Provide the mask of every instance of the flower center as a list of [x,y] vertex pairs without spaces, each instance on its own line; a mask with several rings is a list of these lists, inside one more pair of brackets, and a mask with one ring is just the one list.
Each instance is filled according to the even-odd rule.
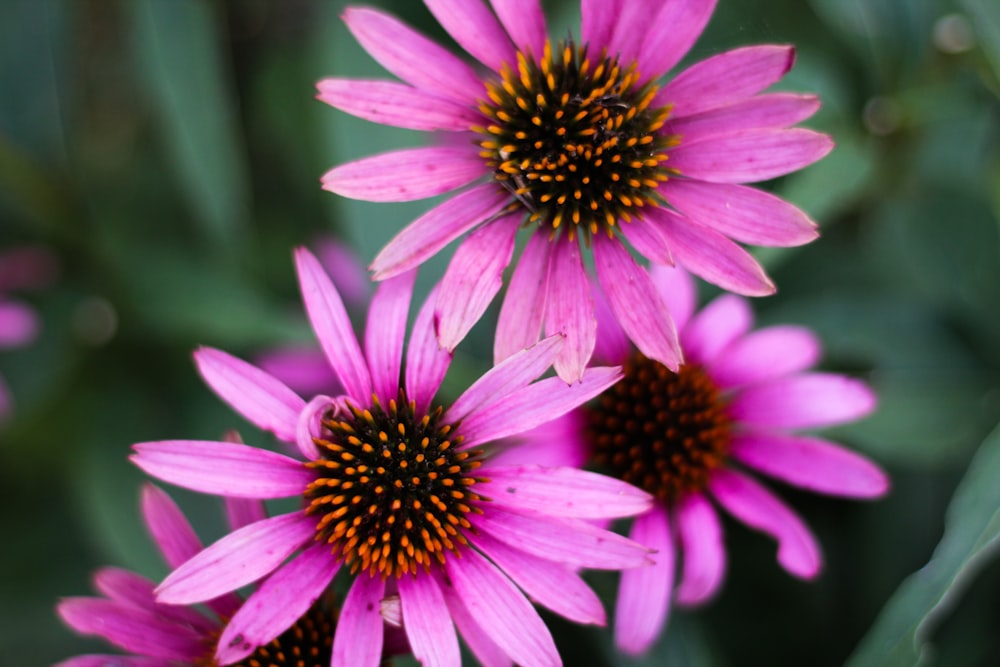
[[671,108],[649,108],[657,89],[653,84],[640,85],[636,62],[626,65],[604,53],[598,58],[589,58],[586,46],[576,47],[571,40],[559,43],[555,52],[547,40],[542,59],[536,62],[529,53],[517,53],[517,71],[505,65],[497,82],[486,82],[488,99],[478,107],[490,119],[488,126],[472,128],[481,134],[482,153],[498,182],[515,196],[511,209],[522,207],[530,213],[529,219],[557,230],[565,224],[571,239],[578,232],[596,234],[602,227],[611,235],[618,220],[630,221],[644,205],[660,206],[657,187],[668,178],[667,149],[677,143],[676,138],[659,133]]
[[470,474],[481,465],[481,450],[457,451],[463,437],[455,433],[457,425],[441,423],[442,407],[419,417],[401,389],[399,397],[384,408],[376,398],[368,410],[350,406],[351,416],[324,419],[324,437],[315,439],[321,458],[306,465],[318,473],[317,479],[308,486],[304,494],[307,502],[306,513],[318,516],[316,539],[328,542],[354,573],[362,569],[385,576],[417,571],[419,565],[428,570],[433,559],[442,564],[448,551],[455,552],[468,543],[461,531],[472,529],[467,515],[482,511],[472,503],[484,499],[470,489],[483,479]]
[[605,391],[587,411],[586,435],[595,462],[622,479],[645,490],[665,503],[675,500],[680,495],[701,490],[707,485],[711,471],[721,466],[727,458],[730,444],[730,424],[720,392],[701,366],[686,363],[675,374],[661,364],[635,352],[624,365],[624,379]]

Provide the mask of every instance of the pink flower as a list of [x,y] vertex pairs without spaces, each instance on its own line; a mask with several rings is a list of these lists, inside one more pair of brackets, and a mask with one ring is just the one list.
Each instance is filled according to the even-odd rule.
[[651,496],[617,480],[573,469],[543,469],[536,465],[496,466],[479,447],[561,416],[608,388],[621,377],[618,368],[590,368],[572,387],[556,377],[539,380],[558,352],[562,337],[551,337],[511,357],[480,378],[446,409],[432,403],[452,355],[439,347],[433,333],[433,301],[429,299],[416,318],[403,369],[402,356],[414,271],[383,282],[371,302],[362,352],[339,295],[313,255],[299,249],[296,262],[306,310],[322,348],[346,394],[303,399],[268,374],[219,350],[203,348],[194,355],[202,376],[218,395],[253,424],[297,445],[305,461],[241,444],[180,440],[137,444],[132,459],[151,475],[196,491],[259,499],[301,497],[301,509],[252,523],[220,540],[178,567],[156,590],[159,602],[189,604],[210,600],[267,576],[222,633],[216,658],[221,663],[233,662],[281,633],[323,592],[339,570],[354,577],[343,603],[333,644],[333,667],[375,666],[382,652],[381,605],[398,598],[404,628],[413,652],[425,665],[459,666],[456,627],[484,665],[559,665],[560,661],[548,630],[526,596],[572,620],[601,624],[606,619],[599,601],[576,572],[583,567],[618,569],[650,564],[646,548],[593,526],[587,519],[634,515],[651,507]]
[[511,261],[517,233],[527,222],[532,234],[512,274],[499,317],[494,348],[495,361],[501,361],[547,334],[564,333],[567,339],[554,364],[559,375],[571,383],[579,379],[594,349],[596,325],[583,254],[592,251],[599,287],[628,338],[647,356],[675,370],[682,361],[674,325],[647,273],[633,258],[625,243],[653,263],[681,266],[726,290],[748,295],[769,295],[775,289],[761,267],[739,244],[792,247],[815,239],[817,227],[802,211],[767,193],[740,184],[775,178],[814,163],[833,148],[829,136],[792,126],[812,115],[820,105],[815,96],[764,92],[792,67],[795,52],[787,45],[742,47],[708,58],[661,82],[695,42],[712,14],[715,0],[583,0],[580,40],[549,41],[539,0],[491,0],[492,11],[480,0],[425,0],[425,4],[455,41],[488,70],[484,74],[394,18],[371,8],[348,8],[343,16],[350,30],[372,57],[403,81],[327,79],[318,83],[319,99],[343,111],[384,125],[454,133],[458,139],[438,146],[389,152],[339,166],[323,176],[324,188],[347,197],[372,201],[408,201],[461,190],[402,230],[370,265],[379,281],[412,269],[467,232],[442,279],[435,312],[441,344],[452,350],[484,312],[501,287],[503,271]]
[[634,655],[646,651],[665,625],[672,600],[684,606],[705,602],[719,589],[725,570],[726,554],[716,504],[750,527],[768,533],[778,541],[778,563],[794,576],[809,579],[821,571],[821,555],[816,540],[802,520],[775,495],[747,473],[756,472],[816,493],[856,498],[876,498],[888,490],[888,478],[873,462],[834,443],[793,431],[845,423],[865,416],[875,408],[876,398],[863,382],[839,375],[807,371],[819,358],[821,344],[807,328],[776,325],[751,332],[752,315],[746,300],[730,295],[720,297],[694,315],[695,293],[691,278],[681,270],[655,266],[650,272],[659,292],[674,312],[686,361],[676,374],[633,348],[605,303],[598,303],[599,334],[595,359],[624,366],[624,379],[586,406],[519,438],[525,443],[496,457],[496,462],[514,466],[522,460],[558,466],[584,466],[591,460],[600,468],[653,494],[658,502],[634,522],[629,537],[656,550],[654,567],[624,571],[617,599],[615,637],[618,647]]

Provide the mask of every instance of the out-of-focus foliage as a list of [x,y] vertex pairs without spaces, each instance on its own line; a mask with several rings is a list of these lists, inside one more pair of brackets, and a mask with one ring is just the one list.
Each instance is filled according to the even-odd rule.
[[[42,314],[43,336],[29,349],[0,353],[0,368],[17,401],[15,418],[0,427],[0,499],[6,548],[0,551],[0,665],[42,665],[101,646],[61,628],[51,608],[58,596],[86,594],[89,572],[100,563],[132,567],[154,578],[165,574],[137,518],[140,473],[125,461],[131,442],[164,438],[217,438],[226,428],[241,427],[247,440],[262,441],[200,384],[189,355],[197,344],[218,346],[248,358],[270,345],[310,339],[294,286],[290,249],[328,233],[352,243],[366,262],[404,224],[430,204],[370,205],[340,200],[320,189],[318,177],[333,164],[423,139],[354,119],[315,102],[313,83],[323,76],[383,76],[338,20],[343,3],[332,0],[10,0],[0,4],[0,245],[45,244],[60,258],[60,278],[49,291],[23,295]],[[994,428],[1000,418],[1000,13],[994,0],[720,0],[716,16],[686,62],[738,45],[786,41],[798,45],[798,62],[782,88],[820,93],[825,108],[806,125],[834,134],[839,148],[818,165],[768,186],[810,212],[823,226],[820,240],[806,247],[760,252],[780,289],[776,296],[754,302],[761,322],[797,322],[817,329],[827,345],[826,367],[868,377],[882,398],[878,414],[835,435],[883,463],[893,477],[893,492],[881,502],[861,504],[779,490],[815,528],[825,549],[826,570],[816,583],[794,581],[776,566],[772,542],[731,522],[725,527],[732,564],[721,596],[705,609],[675,611],[668,633],[647,658],[629,661],[614,654],[606,632],[550,620],[567,665],[778,665],[901,664],[980,665],[1000,663],[1000,564],[995,556],[1000,465]],[[462,347],[447,387],[459,387],[488,363],[490,315]],[[222,534],[218,506],[206,498],[175,492],[208,541]],[[380,3],[438,39],[447,39],[419,3]],[[575,28],[575,0],[545,2],[554,36]],[[614,576],[590,577],[605,600],[613,600]],[[439,259],[421,271],[422,291],[442,273]]]

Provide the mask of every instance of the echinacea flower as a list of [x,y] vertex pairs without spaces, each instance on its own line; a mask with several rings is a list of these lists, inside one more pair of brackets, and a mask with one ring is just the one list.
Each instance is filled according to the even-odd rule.
[[[219,664],[214,660],[215,646],[228,618],[240,608],[242,601],[236,594],[229,594],[206,602],[211,617],[194,608],[161,604],[154,599],[154,583],[141,575],[120,568],[106,567],[95,572],[94,585],[103,597],[79,597],[63,599],[57,606],[58,613],[65,623],[81,634],[98,636],[133,655],[80,655],[61,662],[55,667],[215,667]],[[268,644],[259,647],[241,665],[276,665],[280,655],[307,660],[296,664],[317,667],[329,666],[332,649],[332,632],[337,620],[331,599],[318,599],[288,630]],[[201,550],[202,544],[179,508],[167,494],[153,485],[146,485],[142,492],[142,510],[147,527],[165,561],[174,568]],[[226,505],[230,526],[235,530],[265,515],[260,501],[227,498]]]
[[463,189],[404,228],[370,265],[376,279],[385,279],[412,269],[467,232],[442,279],[436,307],[439,341],[450,350],[464,337],[498,292],[520,228],[527,226],[532,233],[512,273],[497,325],[493,357],[499,362],[546,334],[563,332],[567,339],[554,365],[560,377],[575,382],[593,353],[596,325],[583,252],[592,252],[598,283],[623,331],[645,355],[675,370],[681,361],[674,324],[645,270],[636,262],[625,243],[653,263],[681,266],[724,289],[747,295],[768,295],[775,290],[762,268],[738,243],[792,247],[815,239],[817,226],[801,211],[773,195],[741,185],[782,176],[817,161],[833,148],[829,136],[794,126],[819,108],[816,96],[762,92],[780,79],[794,63],[792,46],[764,45],[733,49],[692,65],[667,81],[660,81],[685,55],[710,19],[715,0],[583,0],[580,39],[549,40],[540,0],[491,0],[492,11],[480,0],[423,0],[426,6],[455,41],[486,69],[476,69],[391,16],[370,8],[348,8],[343,16],[349,29],[371,56],[403,82],[333,78],[318,82],[319,99],[350,114],[389,126],[456,133],[446,145],[386,152],[336,167],[323,176],[323,187],[342,196],[369,201],[414,201]]
[[652,267],[652,279],[675,316],[686,361],[676,373],[633,348],[604,303],[597,303],[599,326],[596,359],[624,366],[624,379],[589,404],[521,438],[524,443],[497,456],[498,461],[512,466],[522,460],[580,467],[590,463],[655,495],[655,507],[635,520],[629,537],[654,549],[656,566],[623,572],[616,608],[615,637],[618,647],[632,655],[646,651],[664,627],[672,601],[685,606],[704,602],[717,592],[725,571],[726,555],[716,505],[750,527],[768,533],[778,541],[778,563],[794,576],[809,580],[821,570],[820,548],[807,526],[783,501],[748,473],[759,473],[812,492],[855,498],[875,498],[887,492],[888,478],[873,462],[835,443],[796,431],[849,422],[865,416],[875,407],[875,396],[861,380],[810,370],[820,355],[820,343],[809,329],[796,326],[773,326],[752,331],[752,314],[746,299],[724,294],[694,315],[695,291],[690,277],[680,269]]
[[537,380],[551,365],[562,341],[557,335],[515,354],[485,374],[447,408],[433,402],[452,355],[438,345],[433,332],[433,301],[429,299],[416,317],[403,369],[402,354],[414,272],[382,282],[370,305],[362,353],[338,294],[314,256],[300,249],[295,258],[306,311],[323,350],[344,389],[344,395],[304,400],[267,373],[216,349],[200,349],[194,358],[209,387],[250,422],[299,447],[304,461],[250,446],[223,442],[179,440],[136,444],[132,459],[148,474],[193,490],[256,499],[300,497],[300,509],[258,521],[217,541],[172,572],[157,589],[158,601],[188,605],[217,597],[270,574],[221,633],[217,661],[232,662],[284,631],[341,571],[353,580],[343,602],[333,645],[333,667],[372,667],[382,652],[381,602],[398,595],[402,624],[415,656],[427,666],[459,666],[457,630],[484,665],[561,665],[550,633],[526,596],[575,622],[603,624],[605,617],[599,600],[578,575],[579,567],[617,569],[649,565],[648,550],[586,520],[633,515],[650,508],[651,496],[618,480],[575,469],[543,469],[536,465],[495,466],[480,447],[556,418],[602,392],[620,378],[620,368],[589,368],[574,386],[554,377]]

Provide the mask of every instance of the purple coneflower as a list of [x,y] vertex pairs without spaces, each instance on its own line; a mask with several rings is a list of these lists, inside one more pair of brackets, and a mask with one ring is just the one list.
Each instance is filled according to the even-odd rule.
[[583,0],[580,39],[549,40],[539,0],[491,0],[493,12],[480,0],[425,0],[425,4],[456,42],[487,69],[483,73],[387,14],[368,8],[348,8],[343,16],[349,29],[371,56],[405,83],[331,78],[318,83],[319,99],[356,116],[390,126],[457,133],[446,145],[389,152],[339,166],[323,176],[324,188],[347,197],[372,201],[411,201],[463,189],[401,231],[372,262],[375,279],[386,279],[415,267],[466,232],[473,231],[457,249],[442,282],[437,301],[438,337],[451,350],[477,321],[501,287],[502,273],[512,258],[517,230],[527,225],[532,233],[511,277],[497,325],[494,352],[497,362],[538,340],[542,331],[567,335],[554,367],[566,381],[578,380],[593,351],[596,330],[591,290],[581,253],[591,251],[599,285],[622,329],[643,354],[675,370],[681,361],[675,327],[646,271],[638,265],[622,240],[653,263],[678,264],[726,290],[748,295],[769,295],[775,289],[759,264],[738,243],[789,247],[815,239],[817,227],[802,211],[767,193],[740,184],[775,178],[814,163],[833,148],[829,136],[792,126],[812,115],[820,106],[816,96],[762,92],[791,69],[795,53],[789,45],[762,45],[735,49],[694,64],[667,81],[661,81],[696,41],[713,12],[715,0]]
[[588,405],[520,438],[525,443],[500,454],[496,460],[511,466],[524,459],[554,465],[584,466],[589,462],[655,496],[655,507],[635,520],[629,537],[656,550],[654,567],[624,571],[616,603],[615,642],[623,650],[634,655],[646,651],[664,627],[672,600],[685,606],[704,602],[718,590],[724,574],[726,558],[716,504],[749,527],[768,533],[778,541],[778,562],[791,574],[808,580],[821,570],[820,548],[804,522],[781,500],[747,473],[752,471],[813,492],[855,498],[876,498],[888,490],[888,479],[875,463],[832,442],[793,431],[845,423],[869,414],[877,400],[864,382],[839,375],[809,371],[820,355],[820,344],[810,330],[795,326],[773,326],[750,332],[753,317],[746,299],[723,295],[694,315],[695,291],[690,277],[681,270],[653,266],[651,277],[675,316],[686,361],[676,373],[634,349],[604,302],[597,303],[599,326],[596,359],[624,366],[624,379]]
[[574,386],[554,377],[535,381],[552,363],[562,341],[557,335],[515,354],[483,376],[446,409],[432,402],[452,355],[439,347],[433,332],[433,301],[429,299],[417,316],[402,371],[402,352],[414,274],[409,272],[383,282],[371,302],[362,352],[336,290],[314,256],[302,249],[295,256],[306,310],[320,343],[346,394],[337,397],[317,396],[307,402],[271,376],[245,362],[214,349],[200,349],[195,356],[200,373],[217,394],[252,423],[299,447],[305,462],[246,445],[206,441],[170,441],[136,444],[133,460],[152,476],[198,491],[258,499],[301,497],[301,509],[252,523],[213,544],[170,574],[156,591],[159,602],[191,604],[215,598],[268,575],[230,622],[220,638],[217,660],[230,663],[283,632],[343,570],[354,578],[343,602],[332,647],[334,667],[375,666],[382,651],[381,602],[398,597],[403,625],[414,655],[426,665],[459,666],[460,658],[455,626],[484,665],[561,665],[550,633],[526,596],[579,623],[604,623],[604,612],[598,599],[576,572],[580,567],[619,569],[650,564],[646,548],[592,525],[587,519],[634,515],[651,507],[651,496],[620,481],[575,469],[543,469],[535,465],[495,466],[480,447],[556,418],[607,389],[622,376],[617,368],[589,368]]

